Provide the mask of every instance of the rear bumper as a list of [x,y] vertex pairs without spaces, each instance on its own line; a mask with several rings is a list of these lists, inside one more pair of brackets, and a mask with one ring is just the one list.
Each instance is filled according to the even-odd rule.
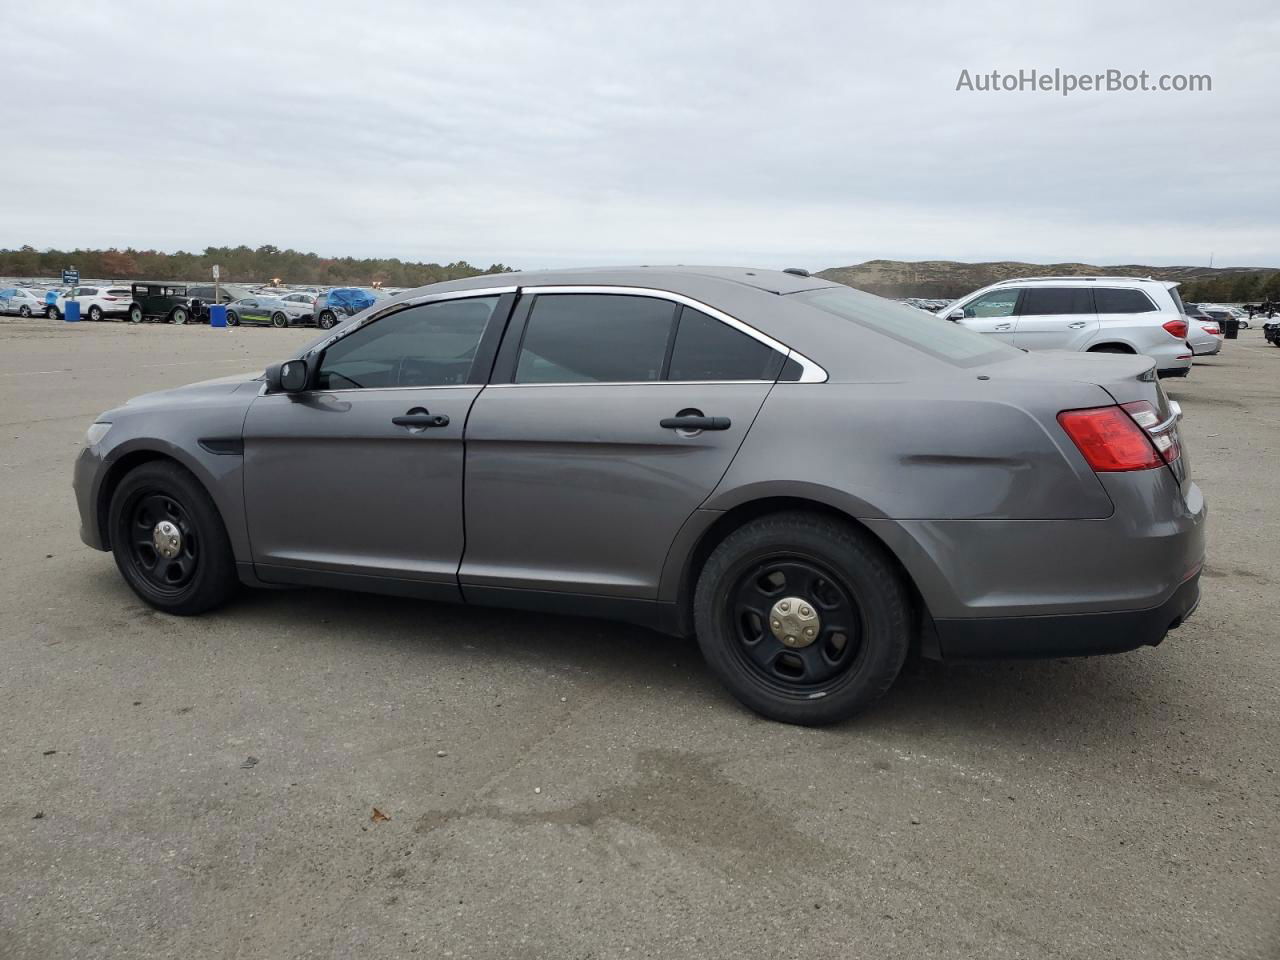
[[935,620],[941,656],[945,659],[1037,658],[1097,655],[1130,651],[1139,647],[1158,645],[1170,631],[1178,627],[1193,614],[1200,600],[1199,575],[1199,570],[1161,604],[1144,610],[1052,616]]

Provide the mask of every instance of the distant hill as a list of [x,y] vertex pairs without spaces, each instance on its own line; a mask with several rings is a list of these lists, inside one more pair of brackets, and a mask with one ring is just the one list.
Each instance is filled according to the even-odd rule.
[[819,276],[886,297],[954,298],[997,281],[1019,277],[1059,275],[1139,276],[1215,288],[1238,286],[1241,300],[1253,297],[1277,272],[1275,268],[1174,266],[1162,267],[1138,265],[1102,266],[1078,263],[1035,264],[1020,262],[967,263],[952,261],[917,261],[872,260],[859,264],[822,270]]

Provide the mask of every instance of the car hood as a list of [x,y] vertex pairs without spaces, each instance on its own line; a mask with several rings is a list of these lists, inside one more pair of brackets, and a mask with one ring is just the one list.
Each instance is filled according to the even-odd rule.
[[262,371],[251,371],[197,382],[179,387],[140,395],[130,399],[121,407],[111,413],[125,413],[158,407],[171,407],[217,403],[237,394],[243,395],[246,401],[257,395],[261,387]]

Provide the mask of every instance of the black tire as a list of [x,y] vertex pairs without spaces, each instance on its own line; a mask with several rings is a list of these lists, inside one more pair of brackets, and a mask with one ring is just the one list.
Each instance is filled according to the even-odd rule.
[[88,311],[88,319],[97,322],[103,320],[103,313],[100,307],[96,305],[91,305]]
[[45,314],[48,319],[55,320],[59,319],[60,315],[59,312],[55,306],[49,305],[51,306],[46,307]]
[[317,320],[317,324],[321,330],[328,330],[335,326],[337,319],[335,314],[330,311],[323,311],[319,316]]
[[183,307],[176,307],[171,312],[169,316],[170,322],[178,325],[182,325],[186,323],[188,319],[188,311]]
[[271,318],[271,322],[274,327],[283,328],[288,326],[288,318],[283,312],[275,312]]
[[240,320],[237,314],[232,311],[227,311],[226,318],[228,326],[237,326],[240,324]]
[[1088,352],[1112,354],[1132,354],[1135,352],[1127,347],[1111,344],[1108,344],[1090,348]]
[[[883,694],[898,675],[908,654],[912,619],[907,592],[888,553],[869,536],[851,525],[813,513],[789,512],[761,517],[732,532],[711,554],[700,573],[694,593],[694,617],[699,646],[710,668],[738,700],[754,711],[777,721],[807,725],[826,725],[852,717]],[[771,616],[786,597],[807,601],[818,614],[815,637],[796,650],[773,635]],[[746,609],[755,606],[764,618]]]
[[25,319],[30,318],[31,314],[30,307],[24,304],[19,309],[19,316]]
[[141,307],[135,304],[130,307],[128,315],[129,320],[133,323],[140,323],[143,321],[144,317]]
[[[230,542],[218,510],[206,490],[188,470],[170,461],[149,461],[125,475],[111,498],[108,521],[113,554],[122,576],[138,596],[153,607],[175,615],[194,615],[221,605],[233,595],[238,583]],[[165,559],[150,540],[162,521],[170,522],[179,532],[177,556]]]

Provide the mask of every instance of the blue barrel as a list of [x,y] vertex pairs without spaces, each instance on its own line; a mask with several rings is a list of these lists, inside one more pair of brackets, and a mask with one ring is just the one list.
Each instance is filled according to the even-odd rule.
[[227,307],[223,304],[213,304],[208,307],[210,327],[227,327]]
[[65,303],[64,318],[65,322],[80,322],[80,304],[75,300],[67,300]]

